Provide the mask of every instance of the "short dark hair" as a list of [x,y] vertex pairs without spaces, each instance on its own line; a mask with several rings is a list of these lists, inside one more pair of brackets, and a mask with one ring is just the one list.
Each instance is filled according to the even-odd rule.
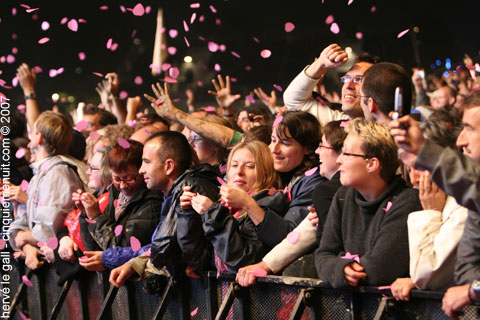
[[272,142],[271,141],[272,127],[269,125],[262,125],[258,126],[255,126],[251,128],[251,129],[244,133],[244,142],[255,141],[259,141],[263,142],[268,145]]
[[158,140],[160,144],[159,153],[160,161],[163,162],[168,159],[172,159],[177,167],[176,172],[179,176],[184,172],[191,166],[192,162],[192,149],[186,137],[182,134],[178,132],[174,131],[166,131],[164,132],[158,132],[154,134],[147,139],[145,143],[146,144],[153,140]]
[[160,116],[156,113],[147,113],[149,114],[144,114],[141,116],[140,117],[141,120],[145,120],[143,121],[148,124],[152,124],[155,122],[160,122],[164,124],[168,127],[170,126],[170,123],[164,118]]
[[311,114],[304,111],[294,110],[287,111],[282,114],[282,120],[274,129],[278,137],[283,140],[290,139],[294,139],[303,146],[307,148],[309,152],[305,155],[303,164],[297,173],[313,168],[319,164],[318,156],[314,152],[317,148],[321,140],[321,127],[319,122],[316,117]]
[[443,147],[449,147],[456,150],[456,140],[462,129],[462,125],[461,120],[458,114],[458,110],[453,107],[448,106],[435,110],[428,118],[428,119],[420,124],[425,137],[430,140]]
[[322,134],[336,153],[341,153],[343,147],[343,143],[347,135],[346,131],[344,129],[341,124],[344,121],[331,121],[325,125],[322,129]]
[[371,54],[367,52],[363,52],[358,55],[354,63],[367,62],[365,63],[376,64],[380,62],[381,62],[381,58],[379,56]]
[[126,170],[128,166],[133,166],[137,168],[140,168],[142,164],[142,160],[143,144],[137,141],[133,140],[127,140],[130,145],[130,148],[124,148],[118,143],[114,146],[109,153],[109,163],[110,169],[117,171],[122,171]]
[[88,108],[84,113],[86,115],[97,115],[97,113],[100,117],[99,120],[99,124],[103,127],[108,126],[106,125],[118,124],[117,118],[116,118],[114,114],[104,109],[97,107],[93,106],[95,107]]
[[480,90],[478,89],[471,91],[464,100],[462,107],[463,109],[467,109],[480,106]]
[[403,92],[403,114],[409,114],[410,112],[412,99],[412,89],[411,80],[407,72],[404,68],[397,64],[386,62],[381,62],[374,65],[365,71],[362,84],[362,90],[364,95],[373,99],[381,112],[388,116],[391,111],[394,111],[395,89],[398,87],[402,88]]

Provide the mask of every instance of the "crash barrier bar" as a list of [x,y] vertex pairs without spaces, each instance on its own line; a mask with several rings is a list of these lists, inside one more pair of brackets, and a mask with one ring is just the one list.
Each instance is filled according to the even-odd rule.
[[[197,319],[304,319],[448,319],[441,309],[442,292],[413,290],[409,302],[399,302],[389,297],[390,291],[372,287],[363,287],[342,290],[334,289],[317,279],[274,276],[259,277],[256,285],[246,288],[241,287],[235,282],[235,274],[222,274],[217,278],[216,272],[209,272],[202,280],[188,278],[176,281],[164,278],[156,293],[152,295],[146,292],[144,282],[129,282],[119,290],[108,283],[108,272],[85,272],[79,277],[66,281],[61,287],[57,283],[59,278],[53,266],[47,265],[34,272],[27,269],[23,262],[11,259],[11,271],[6,272],[2,269],[1,281],[2,303],[7,303],[10,309],[3,307],[1,319],[22,319],[29,318],[33,320],[58,319]],[[462,310],[464,314],[463,319],[480,319],[480,313],[478,307],[468,306]]]

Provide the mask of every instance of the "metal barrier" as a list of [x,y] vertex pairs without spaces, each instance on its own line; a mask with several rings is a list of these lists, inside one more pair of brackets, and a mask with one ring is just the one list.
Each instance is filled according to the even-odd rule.
[[[68,281],[62,286],[57,285],[58,277],[53,267],[47,266],[38,271],[26,272],[34,286],[28,287],[22,281],[22,275],[26,273],[22,262],[17,262],[12,259],[13,270],[8,272],[10,281],[1,283],[2,300],[6,297],[3,293],[6,286],[10,287],[9,301],[10,305],[17,304],[10,311],[10,319],[22,319],[20,312],[33,320],[56,319],[191,319],[303,319],[448,319],[441,309],[442,292],[412,291],[410,302],[398,302],[385,296],[386,291],[370,287],[362,287],[352,290],[337,290],[331,288],[321,281],[313,279],[273,276],[259,278],[257,285],[244,289],[235,283],[235,274],[222,274],[218,279],[215,272],[209,272],[204,281],[193,279],[182,281],[167,281],[163,292],[152,296],[145,292],[141,283],[131,283],[117,290],[108,285],[108,273],[93,272],[87,273],[82,278]],[[462,319],[480,319],[480,313],[476,307],[470,306],[464,308],[464,315]],[[18,292],[18,298],[13,297]]]

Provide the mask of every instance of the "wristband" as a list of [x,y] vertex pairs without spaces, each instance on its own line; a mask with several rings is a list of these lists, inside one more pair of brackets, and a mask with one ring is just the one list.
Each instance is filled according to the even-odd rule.
[[30,93],[32,94],[28,94],[24,96],[25,101],[26,100],[31,99],[36,99],[36,94],[34,93]]
[[[480,280],[474,280],[471,284],[468,291],[468,296],[470,300],[471,303],[476,306],[480,306],[480,302],[477,297],[479,296],[480,290]],[[473,297],[471,292],[472,290],[475,296],[476,297]]]

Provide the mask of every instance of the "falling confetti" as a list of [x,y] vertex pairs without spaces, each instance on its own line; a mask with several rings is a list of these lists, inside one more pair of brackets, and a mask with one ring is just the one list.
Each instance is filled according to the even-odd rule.
[[214,42],[208,42],[208,47],[209,51],[214,52],[216,52],[217,51],[219,46]]
[[254,98],[252,96],[248,95],[247,97],[246,95],[246,100],[253,104],[254,103],[256,102]]
[[222,71],[221,70],[221,67],[218,63],[214,65],[214,70],[218,72]]
[[209,6],[209,7],[212,12],[215,13],[217,12],[216,8],[212,5]]
[[84,60],[86,59],[86,54],[83,52],[79,52],[78,54],[79,60],[83,61]]
[[284,89],[280,86],[276,84],[273,84],[273,87],[280,92],[284,91],[282,90]]
[[272,53],[271,52],[271,51],[267,49],[263,49],[265,50],[262,50],[260,54],[262,58],[266,58],[265,59],[270,57]]
[[312,168],[308,170],[305,172],[305,176],[311,176],[317,171],[318,167],[313,167],[315,168]]
[[392,203],[390,200],[387,204],[386,208],[383,208],[384,211],[387,212],[391,209],[392,205]]
[[360,32],[356,32],[355,37],[356,35],[356,38],[360,40],[361,39],[363,38],[363,34]]
[[285,28],[284,26],[285,32],[287,32],[288,33],[293,31],[295,29],[295,25],[293,23],[289,22],[285,23]]
[[141,85],[143,84],[143,80],[141,76],[136,76],[134,79],[134,83],[137,85]]
[[233,51],[231,51],[231,54],[237,58],[239,58],[240,60],[241,57],[237,52]]
[[340,31],[340,29],[337,23],[332,23],[330,29],[331,32],[335,34],[338,34]]
[[188,48],[189,46],[190,48],[190,44],[187,38],[184,36],[184,40]]
[[175,79],[179,76],[180,72],[178,68],[177,67],[173,67],[169,69],[169,76],[174,79]]
[[100,138],[100,134],[96,131],[91,131],[89,134],[90,139],[94,142],[98,140]]
[[75,19],[71,19],[68,23],[67,26],[71,31],[76,32],[78,31],[78,23]]
[[183,20],[183,24],[185,32],[188,32],[189,30],[189,28],[185,20]]
[[196,18],[196,13],[193,13],[190,19],[190,24],[193,24]]
[[145,13],[145,9],[141,3],[136,4],[132,11],[133,15],[138,16],[143,16]]
[[18,159],[23,158],[25,154],[25,150],[23,148],[19,148],[15,154],[15,157]]
[[49,22],[45,21],[43,21],[41,25],[41,29],[44,31],[47,31],[48,30],[50,26]]
[[177,51],[176,47],[168,47],[168,48],[167,50],[170,55],[175,55]]
[[29,182],[25,180],[22,180],[21,183],[21,190],[25,192],[26,191],[27,191],[29,186]]
[[169,35],[172,39],[177,37],[178,33],[179,32],[175,29],[170,29],[169,31]]
[[402,37],[411,30],[409,29],[407,29],[401,32],[397,35],[397,38],[401,38]]
[[199,308],[198,307],[196,308],[192,311],[191,312],[191,317],[195,316],[198,312]]
[[200,3],[193,3],[189,5],[191,6],[189,7],[194,8],[199,8],[200,7]]
[[123,149],[127,149],[130,148],[130,143],[126,140],[122,138],[118,138],[118,143]]
[[33,287],[33,283],[31,281],[27,276],[28,275],[23,275],[22,278],[22,282],[26,285],[30,287]]
[[226,183],[221,177],[217,177],[217,181],[221,184],[219,185],[226,185]]
[[39,44],[44,44],[50,41],[50,38],[46,37],[45,37],[43,38],[42,38],[39,40],[38,41]]
[[141,249],[141,244],[139,240],[136,237],[132,236],[130,238],[130,244],[133,251],[136,252]]
[[115,236],[117,236],[117,237],[121,235],[119,234],[121,234],[123,230],[123,226],[121,225],[117,225],[114,230]]
[[334,22],[334,17],[333,15],[329,15],[329,17],[328,15],[325,21],[325,24],[330,24]]

